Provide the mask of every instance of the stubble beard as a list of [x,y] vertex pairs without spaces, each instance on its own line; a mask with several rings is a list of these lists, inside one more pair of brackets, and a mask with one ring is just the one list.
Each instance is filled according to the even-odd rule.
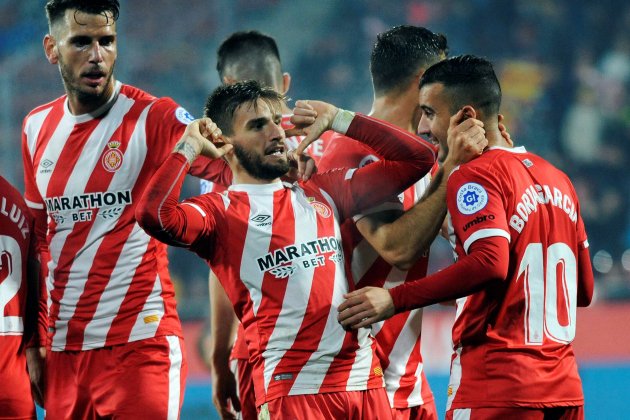
[[240,163],[247,172],[254,178],[267,181],[271,181],[280,177],[286,174],[290,168],[287,160],[272,164],[263,162],[261,157],[253,154],[241,146],[234,143],[234,152]]
[[95,109],[104,104],[109,98],[108,93],[109,87],[112,83],[113,76],[114,62],[110,71],[107,75],[104,83],[100,92],[89,92],[82,89],[79,81],[80,75],[76,77],[72,75],[72,71],[65,64],[59,56],[59,69],[67,95],[76,97],[80,103],[91,108]]

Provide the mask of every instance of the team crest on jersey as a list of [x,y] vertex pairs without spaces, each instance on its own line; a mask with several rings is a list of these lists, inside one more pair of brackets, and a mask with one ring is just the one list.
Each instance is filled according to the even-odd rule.
[[486,190],[480,184],[474,183],[467,183],[460,187],[457,193],[457,205],[458,209],[462,214],[469,215],[477,212],[485,207],[488,201],[488,196]]
[[326,218],[330,217],[332,213],[331,209],[326,205],[318,201],[316,201],[316,199],[312,197],[308,197],[307,199],[309,203],[317,212],[319,214],[323,217]]
[[109,172],[114,172],[119,169],[123,162],[123,153],[119,149],[121,142],[117,141],[111,141],[107,144],[108,148],[103,154],[102,163],[105,170]]
[[186,124],[186,125],[190,123],[194,120],[194,118],[187,110],[182,107],[178,107],[175,112],[175,115],[177,119],[178,120],[184,124]]

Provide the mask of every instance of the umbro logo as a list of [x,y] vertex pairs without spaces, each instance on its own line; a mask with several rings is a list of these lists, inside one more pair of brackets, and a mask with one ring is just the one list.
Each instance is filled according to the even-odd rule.
[[271,220],[270,222],[271,217],[270,215],[260,214],[249,219],[259,227],[272,225],[271,224]]
[[51,168],[54,164],[54,162],[48,159],[44,159],[44,160],[40,162],[40,168],[39,173],[48,173],[52,172],[52,169]]

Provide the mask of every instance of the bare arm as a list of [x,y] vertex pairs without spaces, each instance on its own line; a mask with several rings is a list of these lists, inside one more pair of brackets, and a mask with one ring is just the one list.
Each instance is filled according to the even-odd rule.
[[439,232],[446,215],[446,187],[448,176],[456,166],[466,162],[479,155],[488,142],[483,135],[484,131],[480,121],[472,119],[461,120],[463,115],[461,110],[451,118],[448,134],[449,152],[442,166],[432,181],[426,194],[413,208],[398,217],[390,212],[372,214],[361,219],[356,224],[359,231],[372,246],[387,262],[404,270],[409,269],[429,247]]
[[226,293],[215,274],[211,271],[209,274],[210,306],[210,363],[212,370],[212,394],[213,403],[223,419],[236,418],[231,410],[232,406],[236,411],[240,411],[240,402],[238,398],[236,380],[229,366],[229,358],[238,324],[238,320]]

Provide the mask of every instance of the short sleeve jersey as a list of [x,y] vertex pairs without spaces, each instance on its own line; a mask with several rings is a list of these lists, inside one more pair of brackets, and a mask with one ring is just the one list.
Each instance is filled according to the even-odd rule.
[[583,404],[583,394],[571,343],[575,335],[576,320],[577,272],[577,252],[588,244],[576,193],[568,177],[543,159],[522,149],[493,147],[478,158],[456,169],[448,179],[447,190],[448,209],[456,254],[460,257],[466,255],[474,242],[483,238],[501,237],[509,241],[510,261],[507,278],[457,301],[457,315],[453,330],[454,354],[449,391],[449,407],[454,408],[504,406],[548,407]]
[[[418,309],[398,314],[385,321],[374,324],[371,330],[377,341],[377,353],[383,368],[386,388],[391,406],[397,408],[408,408],[431,402],[434,398],[424,373],[422,357],[420,352],[422,319],[422,310]],[[402,271],[388,264],[361,235],[352,220],[346,220],[342,226],[342,237],[354,280],[358,287],[371,286],[390,288],[411,280],[422,278],[427,275],[428,253],[423,255],[409,271]],[[380,160],[381,156],[368,146],[348,137],[335,133],[319,164],[319,170],[324,171],[340,167],[362,167]],[[409,210],[423,195],[430,182],[431,174],[427,175],[394,199],[368,210],[364,214],[392,209]],[[432,173],[437,169],[436,165]]]
[[11,418],[21,416],[34,416],[35,410],[30,389],[30,382],[26,367],[26,359],[24,347],[22,346],[27,294],[26,270],[28,257],[36,253],[33,238],[33,219],[27,206],[19,192],[0,176],[0,413]]
[[162,335],[181,335],[181,327],[176,313],[174,291],[167,269],[166,246],[145,233],[136,223],[134,215],[136,205],[150,177],[171,151],[192,118],[185,110],[169,98],[157,98],[139,89],[117,82],[114,93],[108,102],[91,114],[73,115],[69,112],[66,95],[35,109],[24,119],[22,140],[25,175],[25,198],[30,208],[46,211],[48,217],[46,241],[50,255],[48,284],[50,313],[49,328],[52,339],[52,350],[85,350]]

